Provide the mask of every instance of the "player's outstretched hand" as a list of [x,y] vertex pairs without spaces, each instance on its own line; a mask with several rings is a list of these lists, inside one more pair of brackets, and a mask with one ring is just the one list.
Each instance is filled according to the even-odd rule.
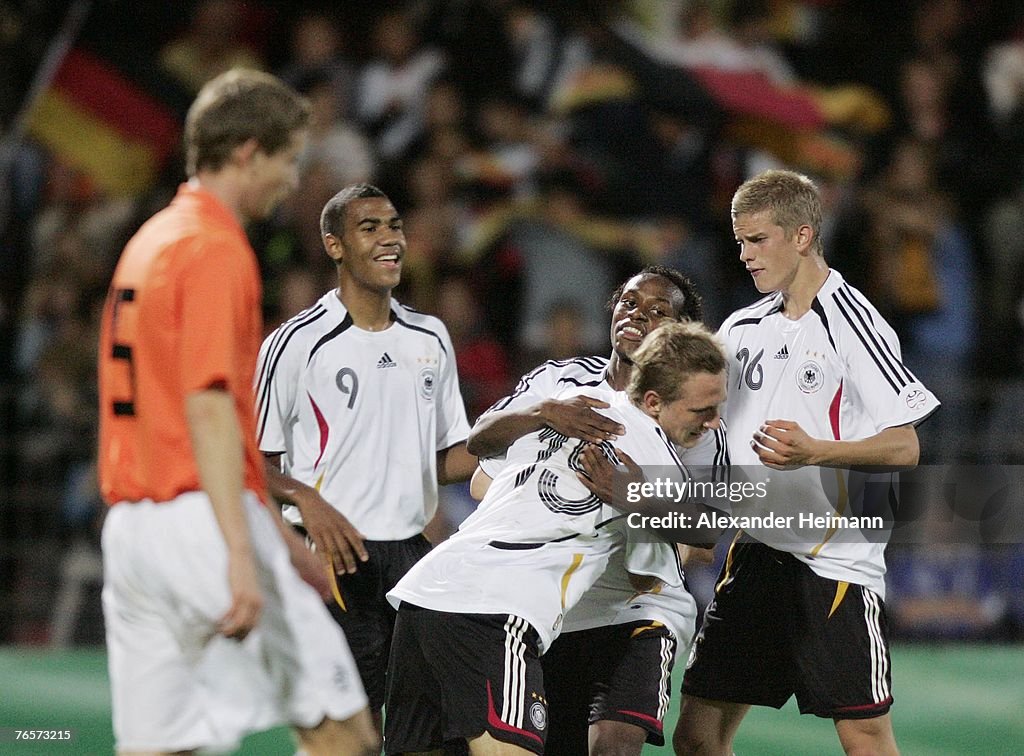
[[752,437],[751,446],[763,464],[774,469],[794,469],[805,465],[816,464],[817,460],[815,448],[818,440],[811,437],[795,421],[779,420],[767,420]]
[[581,395],[563,400],[547,400],[541,404],[540,413],[547,425],[556,431],[568,437],[581,439],[593,443],[612,440],[625,433],[625,429],[618,423],[595,411],[597,409],[605,409],[609,407],[609,403],[590,397]]
[[231,594],[232,604],[227,613],[223,616],[218,624],[218,632],[226,637],[241,640],[245,638],[258,622],[263,606],[263,598],[258,579],[254,559],[250,551],[228,552],[228,581]]
[[584,449],[580,457],[580,464],[585,474],[578,473],[577,477],[594,495],[619,509],[626,509],[625,495],[630,482],[641,482],[645,479],[641,468],[629,455],[617,448],[614,451],[624,467],[615,467],[599,448],[589,444]]
[[337,572],[356,573],[359,562],[366,562],[369,557],[364,544],[364,537],[345,516],[329,504],[314,490],[310,488],[310,494],[295,497],[295,502],[298,506],[302,517],[303,525],[316,547],[317,552],[326,563],[332,564]]

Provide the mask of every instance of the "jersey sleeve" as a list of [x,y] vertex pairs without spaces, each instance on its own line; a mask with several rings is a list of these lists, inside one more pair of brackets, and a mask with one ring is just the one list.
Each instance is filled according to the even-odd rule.
[[939,407],[939,401],[903,363],[899,340],[895,332],[880,314],[861,296],[854,292],[846,291],[836,298],[842,326],[839,330],[837,348],[842,359],[846,378],[852,385],[878,433],[887,428],[922,422]]
[[549,398],[558,390],[554,365],[550,361],[542,364],[520,378],[512,394],[503,398],[486,410],[485,414],[491,412],[502,410],[518,410]]
[[466,440],[470,429],[459,384],[454,348],[447,330],[442,323],[438,329],[445,349],[441,356],[440,375],[440,383],[438,396],[436,438],[437,450],[441,451]]
[[288,436],[296,409],[296,398],[301,377],[302,351],[294,340],[288,338],[288,326],[286,323],[270,334],[264,341],[260,349],[254,381],[257,418],[257,438],[260,451],[268,454],[283,453],[290,448]]

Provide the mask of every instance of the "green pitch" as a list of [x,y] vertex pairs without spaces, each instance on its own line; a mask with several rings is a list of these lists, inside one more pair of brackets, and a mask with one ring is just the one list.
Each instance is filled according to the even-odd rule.
[[[1009,756],[1024,753],[1024,646],[897,646],[893,652],[894,719],[898,742],[904,756]],[[105,660],[103,651],[52,653],[7,648],[0,651],[0,728],[76,730],[74,743],[16,743],[5,735],[0,745],[0,753],[7,755],[110,754],[113,748]],[[799,716],[792,702],[782,711],[755,708],[745,720],[735,746],[738,756],[821,756],[841,753],[830,721]],[[257,756],[291,755],[295,750],[287,730],[279,729],[248,737],[239,753]],[[674,724],[678,702],[678,680],[673,693],[674,705],[668,721]],[[647,747],[645,754],[670,754],[672,749]]]

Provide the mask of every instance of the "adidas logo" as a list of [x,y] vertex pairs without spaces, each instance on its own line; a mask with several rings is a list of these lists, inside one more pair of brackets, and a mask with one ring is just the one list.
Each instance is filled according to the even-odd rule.
[[379,360],[377,364],[377,368],[380,369],[395,367],[397,366],[397,363],[393,361],[386,351]]
[[774,359],[789,359],[789,353],[787,345],[785,345],[774,355]]

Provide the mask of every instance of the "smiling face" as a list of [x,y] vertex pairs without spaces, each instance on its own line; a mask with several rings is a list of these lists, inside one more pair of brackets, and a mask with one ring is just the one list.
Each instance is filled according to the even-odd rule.
[[646,335],[665,322],[676,321],[683,306],[683,293],[668,279],[656,274],[640,274],[627,281],[613,309],[610,338],[615,352],[627,362],[631,362],[632,356]]
[[345,208],[341,236],[329,233],[324,236],[324,243],[330,257],[338,264],[340,276],[361,288],[378,293],[388,293],[399,283],[406,244],[402,221],[390,200],[383,197],[369,197],[351,200]]
[[724,371],[717,373],[700,372],[691,374],[683,381],[678,398],[666,403],[653,389],[646,392],[644,399],[645,411],[654,417],[673,443],[683,448],[690,448],[696,445],[707,430],[718,428],[720,423],[720,405],[726,400],[726,375]]

